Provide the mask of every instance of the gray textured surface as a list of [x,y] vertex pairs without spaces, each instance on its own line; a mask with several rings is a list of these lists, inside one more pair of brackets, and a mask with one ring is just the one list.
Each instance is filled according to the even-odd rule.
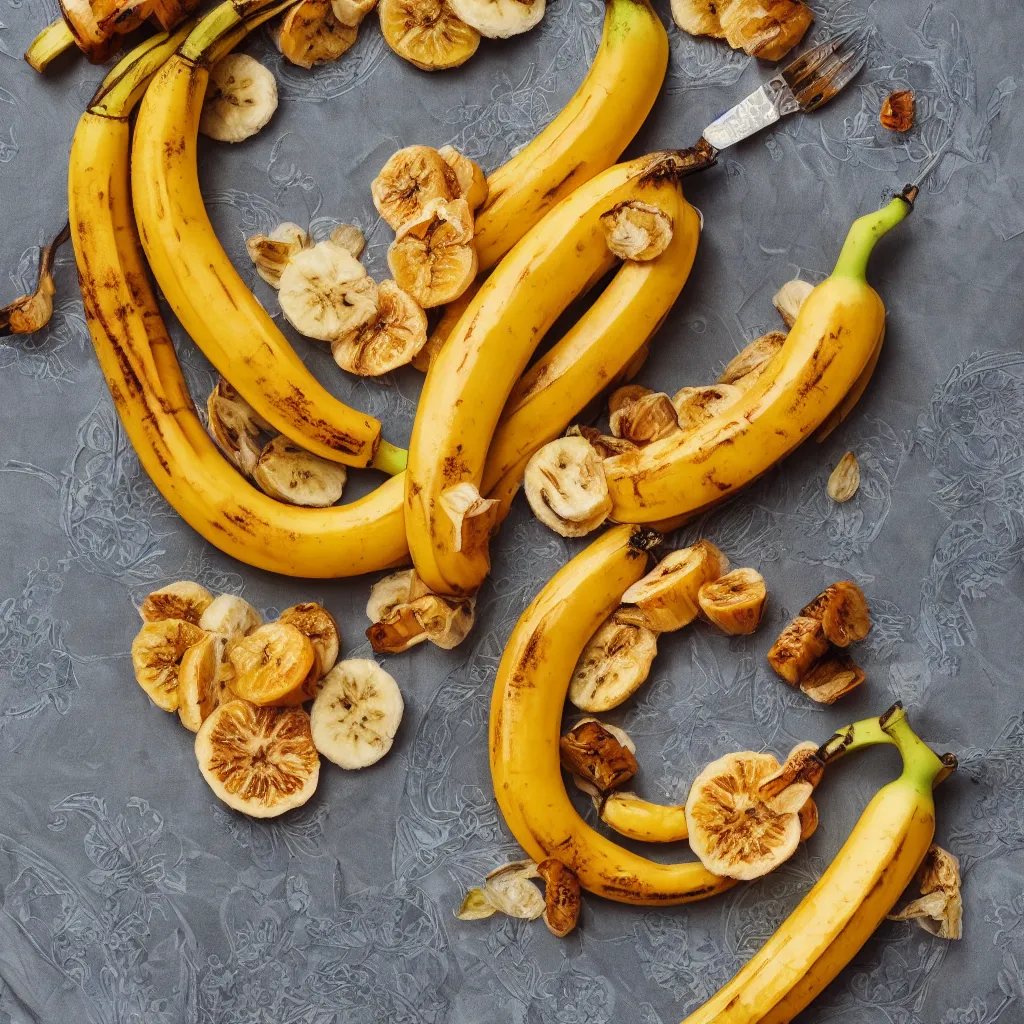
[[[139,468],[116,421],[86,333],[69,250],[59,259],[57,312],[44,334],[0,342],[0,1022],[422,1022],[426,1024],[674,1024],[756,950],[832,857],[864,803],[897,766],[888,752],[841,764],[820,791],[821,827],[808,845],[769,879],[692,907],[648,912],[588,899],[579,931],[558,942],[539,923],[454,921],[462,888],[516,852],[494,809],[486,763],[485,720],[495,662],[516,615],[573,549],[518,510],[504,529],[474,636],[453,653],[419,649],[386,660],[406,694],[407,716],[392,756],[362,775],[326,769],[313,802],[277,823],[248,822],[217,805],[196,770],[189,735],[146,700],[133,681],[127,652],[138,622],[132,604],[156,584],[184,577],[243,594],[267,613],[301,599],[322,599],[339,618],[348,654],[362,652],[367,580],[304,584],[245,569],[204,544],[171,513]],[[665,391],[709,380],[746,339],[776,324],[769,297],[796,270],[816,281],[828,271],[848,222],[904,182],[950,137],[953,142],[909,221],[881,245],[870,274],[889,306],[889,335],[877,376],[855,416],[822,447],[809,447],[701,528],[739,563],[760,567],[774,596],[766,625],[755,638],[731,641],[699,626],[664,638],[652,680],[619,717],[640,744],[642,792],[655,799],[680,799],[697,768],[728,750],[750,747],[780,752],[903,697],[924,737],[959,754],[963,770],[940,791],[939,839],[961,857],[965,873],[965,940],[947,945],[909,924],[887,924],[803,1019],[834,1024],[986,1024],[1024,1021],[1024,717],[1021,696],[1024,519],[1024,362],[1018,329],[1024,201],[1019,81],[1024,10],[1016,0],[972,4],[811,0],[819,18],[810,39],[852,24],[875,28],[869,70],[828,109],[744,144],[687,189],[707,219],[695,270],[640,379]],[[357,221],[369,230],[371,272],[381,273],[389,233],[375,222],[368,182],[398,145],[454,143],[491,169],[546,122],[576,87],[596,46],[602,10],[598,0],[556,0],[540,30],[507,44],[489,44],[461,72],[426,77],[390,54],[371,17],[356,48],[338,64],[311,74],[283,65],[261,37],[247,47],[279,73],[282,106],[262,135],[239,147],[203,146],[203,187],[225,246],[272,309],[272,296],[250,271],[242,239],[279,221]],[[74,124],[100,73],[77,60],[40,79],[16,58],[55,9],[39,0],[0,0],[0,302],[31,283],[36,249],[64,220],[65,157]],[[776,630],[820,585],[845,575],[861,581],[877,614],[862,656],[870,682],[835,709],[816,708],[771,677],[763,655]],[[635,150],[690,143],[712,117],[751,90],[769,71],[718,44],[693,41],[671,28],[671,78]],[[350,381],[313,342],[295,343],[330,389],[384,418],[392,440],[407,439],[421,378],[410,370],[383,381]],[[860,454],[864,479],[858,498],[840,508],[823,496],[828,469],[848,447]],[[881,97],[906,85],[918,91],[918,124],[907,137],[877,125]],[[211,387],[209,367],[178,331],[179,350],[197,395]]]

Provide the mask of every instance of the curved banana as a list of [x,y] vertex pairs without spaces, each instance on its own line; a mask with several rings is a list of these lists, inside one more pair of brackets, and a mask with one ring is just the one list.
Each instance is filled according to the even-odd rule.
[[815,431],[855,388],[881,341],[886,313],[880,297],[866,282],[867,262],[875,242],[909,213],[916,190],[910,190],[877,212],[858,219],[851,228],[832,275],[809,295],[784,345],[760,378],[738,401],[695,432],[659,440],[638,450],[609,458],[604,464],[613,507],[612,518],[619,522],[652,523],[682,516],[719,501],[767,470]]
[[[900,777],[880,790],[868,805],[836,858],[803,900],[756,955],[709,1001],[685,1019],[684,1024],[789,1024],[851,960],[885,918],[916,873],[932,842],[935,822],[932,787],[952,769],[950,754],[941,760],[911,731],[902,708],[897,705],[881,719],[881,728],[902,753],[904,768]],[[877,729],[876,719],[863,724]]]
[[655,102],[666,73],[669,47],[665,28],[647,0],[606,0],[606,15],[601,43],[587,76],[567,105],[529,145],[490,175],[488,200],[476,216],[475,241],[482,271],[492,267],[560,200],[615,162],[639,130]]
[[566,791],[559,764],[559,731],[570,678],[581,651],[601,623],[617,607],[625,590],[647,572],[649,548],[661,538],[651,530],[623,525],[611,529],[561,569],[541,591],[520,618],[507,645],[496,675],[490,718],[490,762],[495,795],[508,827],[529,855],[537,861],[555,857],[576,873],[583,888],[616,901],[645,905],[668,905],[705,898],[728,889],[735,882],[710,874],[699,862],[660,864],[631,853],[590,828],[575,811]]
[[339,402],[316,380],[233,267],[216,236],[200,192],[197,168],[197,127],[211,64],[240,40],[239,22],[267,6],[269,0],[236,0],[213,9],[156,75],[140,107],[132,152],[132,191],[139,232],[154,276],[180,322],[214,366],[267,421],[298,444],[324,458],[354,466],[373,465],[390,473],[404,469],[404,453],[380,439],[380,422]]
[[504,515],[521,482],[529,458],[546,443],[556,437],[591,400],[621,379],[632,361],[658,329],[685,284],[693,264],[700,235],[700,216],[678,189],[664,190],[654,202],[673,219],[673,235],[668,247],[658,258],[645,262],[626,262],[578,323],[519,379],[506,402],[486,456],[481,491],[485,496],[500,499]]
[[565,308],[610,258],[599,217],[617,203],[634,198],[653,203],[679,190],[680,176],[692,167],[685,153],[656,153],[612,167],[575,191],[529,232],[487,279],[433,362],[423,386],[412,433],[406,487],[406,523],[410,549],[418,574],[434,593],[460,594],[474,593],[490,569],[486,538],[466,548],[457,537],[442,499],[446,491],[466,481],[479,488],[487,452],[505,401],[541,339]]
[[681,841],[688,837],[688,826],[686,821],[684,805],[662,805],[645,800],[634,793],[614,791],[610,794],[601,806],[600,819],[617,832],[629,838],[639,841],[665,843]]
[[306,509],[277,502],[249,485],[222,457],[197,416],[151,288],[131,210],[129,172],[129,114],[156,68],[169,56],[178,40],[172,39],[167,46],[149,51],[147,58],[108,81],[76,129],[69,168],[70,221],[88,327],[119,416],[144,468],[166,499],[194,529],[222,551],[260,569],[306,577],[335,577],[373,571],[392,565],[406,556],[402,476],[393,478],[366,497],[338,508]]

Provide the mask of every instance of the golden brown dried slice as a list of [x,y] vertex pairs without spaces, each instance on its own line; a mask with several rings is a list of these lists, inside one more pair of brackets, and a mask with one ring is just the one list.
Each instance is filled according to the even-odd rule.
[[331,231],[329,237],[330,242],[348,251],[354,258],[359,259],[365,247],[365,237],[361,229],[357,225],[338,224]]
[[809,282],[798,279],[793,279],[782,286],[773,297],[773,304],[788,328],[792,328],[803,305],[814,289],[814,285]]
[[376,6],[377,0],[332,0],[332,7],[335,18],[342,24],[358,27],[370,11]]
[[189,581],[179,581],[167,585],[149,594],[142,603],[139,610],[142,621],[147,622],[173,618],[183,620],[198,625],[203,614],[212,603],[214,599],[208,590],[197,583]]
[[199,0],[153,0],[152,9],[152,16],[164,31],[170,32],[184,21],[187,16],[199,6]]
[[913,90],[901,90],[892,93],[884,99],[880,113],[880,123],[887,129],[899,132],[907,132],[913,127],[915,114],[915,96]]
[[455,551],[473,552],[487,547],[488,542],[497,525],[501,503],[495,499],[486,499],[481,496],[475,484],[465,481],[442,492],[439,499],[442,507],[452,523]]
[[818,619],[802,615],[795,618],[780,635],[767,654],[768,663],[778,675],[792,685],[797,686],[829,649],[829,643]]
[[602,793],[624,784],[636,774],[638,767],[633,751],[620,741],[620,737],[595,720],[591,719],[579,723],[559,740],[560,761],[564,769],[574,776],[590,784]]
[[193,623],[178,619],[162,619],[145,623],[133,641],[131,651],[132,664],[137,681],[156,705],[166,711],[176,711],[179,705],[178,674],[182,659],[190,647],[199,642],[206,636],[205,631]]
[[503,865],[488,874],[483,888],[470,890],[456,916],[463,920],[480,919],[498,912],[515,919],[535,920],[545,912],[545,900],[537,887],[529,881],[538,877],[537,866],[533,861],[525,860]]
[[721,26],[729,45],[759,59],[770,61],[780,60],[800,41],[814,20],[814,12],[799,0],[731,0],[721,11]]
[[485,203],[488,195],[488,184],[482,168],[476,162],[460,153],[451,145],[440,147],[437,152],[449,167],[452,172],[450,178],[454,180],[453,197],[465,199],[473,212]]
[[767,591],[764,579],[755,569],[741,568],[725,574],[718,579],[703,584],[698,593],[698,601],[701,612],[712,623],[730,635],[748,635],[756,631],[762,618],[767,600]]
[[691,546],[674,551],[665,556],[649,573],[627,589],[623,596],[623,606],[635,606],[634,619],[659,632],[676,630],[693,621],[698,616],[700,588],[707,582],[718,579],[729,567],[728,558],[710,541],[702,540]]
[[211,69],[199,124],[199,132],[218,141],[234,143],[243,141],[259,132],[270,120],[279,105],[276,81],[272,73],[252,57],[242,53],[231,53],[219,60]]
[[800,842],[804,842],[810,838],[816,830],[819,823],[819,817],[817,807],[815,801],[811,797],[801,808],[799,812],[799,817],[801,829],[800,834]]
[[312,739],[309,716],[300,708],[259,707],[240,698],[219,705],[204,721],[195,739],[195,752],[201,773],[216,796],[231,808],[254,817],[275,817],[307,802],[318,784],[320,760]]
[[429,206],[437,201],[444,202],[457,198],[452,188],[453,180],[449,167],[437,151],[427,146],[415,145],[400,149],[390,157],[371,184],[371,191],[375,207],[387,224],[397,231],[411,221],[419,221]]
[[[50,243],[42,247],[39,254],[37,284],[33,292],[16,299],[0,310],[0,338],[12,334],[30,334],[42,329],[51,320],[53,309],[53,300],[56,290],[52,275],[53,266],[57,250],[68,238],[69,229],[66,225]],[[31,61],[26,53],[26,60]]]
[[550,858],[540,862],[537,866],[537,873],[545,882],[545,902],[544,921],[550,932],[557,937],[563,937],[568,934],[576,927],[581,907],[581,891],[578,879],[574,872],[557,859]]
[[703,386],[682,388],[672,397],[671,402],[677,418],[678,427],[686,433],[697,429],[709,420],[725,411],[742,397],[743,392],[740,387],[728,384],[715,384]]
[[280,501],[297,506],[320,508],[329,507],[341,499],[347,476],[345,467],[309,452],[283,435],[278,435],[263,448],[252,475],[255,482],[263,492]]
[[934,843],[929,849],[917,875],[918,886],[922,895],[897,913],[889,915],[888,920],[916,920],[920,926],[931,934],[943,939],[960,939],[962,935],[962,902],[960,864],[958,858]]
[[804,806],[824,775],[824,762],[818,752],[818,746],[812,742],[803,742],[794,746],[781,766],[758,784],[757,792],[762,798],[773,802],[773,808],[778,811],[797,810]]
[[280,287],[280,277],[288,263],[294,255],[311,244],[308,234],[299,225],[286,221],[274,228],[270,235],[256,234],[246,240],[247,251],[261,278],[275,289]]
[[609,416],[624,408],[631,403],[649,395],[656,394],[652,390],[643,386],[634,384],[627,384],[613,390],[608,398],[608,408]]
[[419,643],[428,640],[443,649],[452,649],[463,641],[471,630],[475,615],[475,599],[454,599],[432,594],[426,594],[411,601],[393,606],[386,615],[371,625],[365,632],[375,651],[387,653],[400,653]]
[[88,0],[59,0],[59,5],[65,22],[73,35],[78,46],[84,52],[91,63],[101,63],[106,60],[119,44],[110,38],[110,33],[102,28],[99,21],[104,20],[102,12],[98,16],[93,4]]
[[827,485],[827,493],[832,500],[838,503],[843,503],[849,500],[856,494],[860,484],[860,468],[856,455],[852,452],[846,452],[833,470],[829,477]]
[[664,252],[671,240],[673,231],[673,222],[671,216],[655,206],[635,200],[628,200],[618,204],[600,217],[609,250],[616,256],[625,260],[644,262],[654,259]]
[[378,376],[410,363],[427,342],[427,318],[423,310],[414,299],[393,281],[385,280],[379,284],[377,312],[371,320],[342,334],[330,344],[334,360],[343,370],[363,376]]
[[588,441],[582,437],[562,437],[554,440],[540,448],[527,463],[524,474],[524,490],[528,503],[537,518],[563,537],[577,537],[586,535],[604,522],[611,510],[611,503],[601,459]]
[[334,667],[340,652],[341,644],[339,631],[334,617],[320,604],[313,602],[305,602],[290,607],[281,612],[278,621],[293,626],[309,639],[316,654],[316,667],[318,679],[330,671]]
[[458,298],[445,305],[443,313],[429,336],[425,345],[412,361],[413,367],[423,372],[427,372],[480,288],[483,280],[478,276]]
[[695,36],[708,36],[721,39],[725,34],[721,26],[720,13],[723,6],[723,0],[671,0],[671,12],[676,25],[685,32]]
[[365,634],[375,652],[382,653],[402,653],[419,644],[428,641],[426,630],[416,614],[415,601],[397,605],[366,629]]
[[864,593],[858,585],[851,581],[840,581],[829,586],[801,611],[801,615],[819,620],[826,638],[838,647],[847,647],[850,643],[862,640],[867,636],[871,626],[870,612]]
[[566,431],[566,436],[580,436],[585,438],[591,445],[602,459],[637,450],[639,446],[627,439],[603,434],[598,429],[584,425],[572,425]]
[[409,221],[399,228],[396,239],[388,250],[388,263],[396,283],[424,309],[432,308],[455,300],[469,288],[478,273],[478,258],[473,242],[473,216],[465,199],[454,199],[449,201],[435,200],[428,204],[419,219]]
[[450,0],[452,8],[460,18],[487,38],[508,38],[528,31],[539,23],[545,12],[546,0]]
[[263,624],[259,613],[250,603],[239,597],[228,594],[221,594],[205,609],[199,621],[199,626],[206,631],[225,634],[230,637],[244,635]]
[[187,650],[182,658],[178,674],[178,689],[179,695],[178,716],[183,725],[192,732],[197,732],[207,717],[225,700],[233,697],[227,686],[225,676],[220,669],[224,661],[228,639],[225,635],[209,634]]
[[762,336],[749,343],[728,363],[718,380],[718,384],[733,384],[742,391],[754,383],[785,343],[786,335],[781,332],[774,331]]
[[834,652],[821,658],[799,683],[801,691],[817,703],[829,705],[859,686],[863,683],[866,677],[864,671],[857,666],[846,652]]
[[465,63],[478,50],[480,34],[458,18],[446,0],[380,0],[379,7],[381,29],[385,40],[394,52],[421,69],[428,71],[449,69]]
[[283,56],[293,64],[307,69],[319,64],[332,61],[338,58],[354,45],[358,34],[358,27],[343,23],[336,18],[330,0],[302,0],[285,13],[277,37],[277,44]]
[[[667,394],[651,392],[637,397],[618,406],[610,415],[609,424],[612,435],[629,440],[638,445],[644,445],[676,433],[679,428],[675,409]],[[625,390],[621,388],[616,394]]]
[[686,839],[688,835],[684,806],[656,804],[643,799],[633,792],[616,791],[608,795],[601,807],[600,818],[618,833],[639,841],[663,843],[674,842]]
[[605,711],[620,705],[636,692],[646,680],[657,651],[657,633],[645,626],[624,621],[614,612],[598,629],[582,652],[570,682],[569,699],[579,709],[593,713]]
[[227,655],[237,674],[231,682],[232,691],[242,698],[260,706],[299,704],[308,697],[305,685],[316,658],[311,641],[294,626],[284,622],[271,622],[259,627],[231,644]]
[[208,430],[218,446],[231,463],[244,475],[250,476],[255,469],[261,450],[258,440],[260,434],[272,430],[271,425],[258,414],[233,387],[221,376],[207,400]]
[[413,568],[401,570],[382,578],[372,585],[366,609],[366,613],[371,622],[378,622],[386,618],[397,607],[430,593]]

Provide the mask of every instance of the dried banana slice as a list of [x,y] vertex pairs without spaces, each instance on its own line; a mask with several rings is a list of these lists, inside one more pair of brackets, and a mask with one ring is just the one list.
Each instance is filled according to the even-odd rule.
[[333,13],[338,22],[344,25],[358,27],[367,15],[377,5],[377,0],[332,0]]
[[283,56],[293,64],[307,69],[319,64],[332,61],[343,55],[356,41],[358,33],[357,26],[344,23],[336,18],[330,0],[303,0],[288,10],[282,21],[277,34],[277,44]]
[[801,680],[799,684],[801,691],[817,703],[830,705],[862,684],[866,677],[865,672],[853,662],[849,655],[844,652],[836,652],[821,658]]
[[612,254],[624,260],[644,262],[654,259],[664,252],[671,240],[673,231],[672,217],[657,207],[635,200],[628,200],[618,204],[600,216],[601,223],[605,233],[608,247]]
[[723,6],[721,0],[672,0],[671,11],[676,25],[689,34],[696,36],[708,36],[721,39],[724,35],[721,25],[719,12]]
[[379,580],[371,587],[370,594],[366,608],[366,613],[371,622],[378,622],[388,617],[394,609],[400,605],[409,603],[430,592],[417,575],[414,569],[409,568],[389,575]]
[[452,190],[454,198],[461,198],[466,200],[471,210],[475,211],[486,202],[488,195],[488,184],[483,170],[476,162],[460,153],[452,146],[448,145],[440,148],[437,152],[452,171],[456,187]]
[[855,454],[850,450],[844,454],[830,475],[827,484],[827,493],[832,500],[838,503],[843,503],[853,498],[860,486],[860,467]]
[[413,367],[423,372],[427,372],[461,318],[481,287],[482,281],[478,276],[458,298],[445,305],[442,316],[430,334],[425,345],[412,361]]
[[692,432],[736,403],[742,396],[742,391],[739,387],[728,384],[715,384],[705,386],[681,388],[673,397],[671,401],[677,417],[678,427],[685,432]]
[[614,612],[598,629],[584,649],[574,670],[569,689],[569,699],[579,709],[593,713],[606,711],[618,706],[634,694],[646,680],[657,651],[657,633],[645,626],[624,621]]
[[401,57],[423,70],[430,71],[454,68],[466,62],[478,50],[480,34],[456,16],[447,0],[380,0],[379,9],[381,30],[387,44]]
[[53,311],[53,300],[56,290],[52,275],[54,260],[58,249],[68,237],[69,228],[65,227],[51,242],[41,248],[38,263],[38,272],[36,288],[32,293],[19,297],[0,310],[0,338],[12,334],[30,334],[42,329],[51,319]]
[[449,201],[435,200],[428,204],[419,218],[405,223],[399,230],[395,241],[388,249],[388,263],[396,283],[426,310],[455,300],[470,287],[478,272],[478,258],[473,242],[473,216],[465,199],[454,199]]
[[390,157],[371,184],[371,192],[374,204],[383,219],[396,231],[411,221],[419,221],[430,205],[436,202],[447,202],[455,197],[452,187],[453,181],[449,167],[437,151],[427,146],[415,145],[400,149]]
[[201,773],[216,796],[231,808],[251,816],[262,818],[276,817],[307,802],[316,790],[319,776],[320,759],[312,739],[309,716],[300,708],[259,707],[244,700],[236,699],[222,704],[207,717],[196,736],[195,751]]
[[800,835],[800,842],[804,842],[810,838],[816,830],[819,823],[819,817],[817,807],[815,801],[811,797],[803,806],[798,813],[801,828]]
[[280,278],[279,301],[281,309],[289,323],[305,336],[329,342],[370,321],[377,312],[378,292],[376,283],[367,276],[365,268],[345,249],[326,240],[294,255],[285,268]]
[[283,271],[293,256],[311,244],[308,234],[298,225],[288,221],[277,226],[269,236],[260,234],[249,237],[246,241],[247,251],[261,278],[268,284],[276,289],[280,287],[280,278]]
[[485,548],[497,524],[497,516],[500,510],[500,502],[495,499],[484,499],[475,484],[466,481],[446,490],[440,496],[441,506],[452,522],[454,537],[453,549],[458,552],[472,552]]
[[320,508],[329,507],[341,499],[347,476],[345,467],[312,454],[283,435],[279,435],[264,447],[252,475],[255,482],[269,496],[292,505]]
[[957,857],[933,843],[929,849],[919,870],[916,879],[922,895],[900,911],[888,916],[889,920],[916,920],[923,929],[937,937],[947,939],[960,939],[962,935],[962,904],[960,862]]
[[529,31],[541,21],[545,12],[546,0],[450,0],[451,6],[457,16],[487,38],[506,38]]
[[317,658],[311,641],[293,625],[282,622],[271,622],[259,627],[231,644],[227,655],[236,673],[230,684],[233,692],[241,698],[261,706],[299,704],[311,696],[306,685]]
[[768,662],[777,674],[793,686],[798,685],[828,650],[829,644],[819,620],[808,616],[797,616],[783,631],[767,654]]
[[550,858],[540,862],[537,866],[537,874],[545,881],[545,908],[543,918],[548,930],[557,937],[564,937],[576,927],[581,907],[581,886],[574,872],[557,859]]
[[232,53],[219,60],[211,70],[200,119],[199,129],[201,133],[218,141],[234,143],[243,141],[259,132],[270,120],[279,105],[276,81],[272,73],[252,57],[245,54]]
[[404,713],[404,704],[401,692],[395,680],[371,659],[350,659],[337,664],[326,677],[312,707],[311,720],[313,740],[321,754],[344,769],[359,769],[376,763],[390,750]]
[[309,639],[316,655],[316,672],[318,681],[333,668],[339,655],[341,646],[340,635],[335,618],[321,605],[314,602],[305,602],[285,609],[279,616],[278,621],[293,626]]
[[537,518],[563,537],[581,537],[600,526],[610,514],[612,505],[601,459],[588,441],[582,437],[563,437],[554,440],[540,448],[527,463],[524,475],[524,490],[528,503]]
[[580,436],[585,438],[591,445],[602,459],[637,450],[639,446],[627,439],[602,434],[600,430],[584,425],[573,425],[568,428],[565,436]]
[[741,391],[745,391],[756,381],[785,343],[786,335],[781,332],[774,331],[762,336],[749,343],[728,363],[718,380],[719,384],[735,385]]
[[427,641],[428,637],[425,628],[416,615],[415,602],[398,604],[382,618],[372,623],[365,633],[374,651],[381,653],[402,653],[419,644]]
[[374,317],[364,324],[348,331],[331,342],[332,355],[338,366],[349,372],[363,376],[377,376],[391,371],[411,362],[427,342],[427,317],[423,310],[412,297],[390,279],[379,283],[377,312]]
[[729,567],[728,558],[710,541],[702,540],[692,546],[674,551],[666,556],[646,575],[625,591],[622,601],[624,606],[635,606],[636,611],[620,609],[620,613],[658,632],[673,631],[687,625],[697,617],[699,609],[699,592],[703,585],[720,577]]
[[851,581],[840,581],[831,585],[803,609],[800,614],[820,621],[826,638],[838,647],[847,647],[850,643],[863,640],[871,629],[870,611],[864,593],[858,585]]
[[631,403],[649,395],[656,394],[651,389],[635,384],[627,384],[615,389],[608,397],[608,408],[609,416],[624,408]]
[[766,60],[780,60],[801,39],[813,21],[813,12],[798,0],[672,0],[671,7],[674,20],[679,27],[690,34],[724,38],[735,49],[742,49],[750,55]]
[[228,689],[221,667],[224,661],[228,640],[225,635],[209,634],[188,649],[182,659],[178,674],[179,718],[183,725],[193,733],[198,732],[203,722],[223,700],[233,697]]
[[600,812],[601,819],[618,833],[638,841],[664,843],[680,841],[688,837],[684,805],[667,805],[657,804],[644,800],[634,793],[617,791],[609,794],[603,803]]
[[639,769],[634,753],[616,734],[619,730],[613,731],[596,720],[588,719],[579,723],[565,735],[560,738],[559,745],[560,760],[563,768],[575,777],[581,779],[603,793],[622,785],[634,776]]
[[712,623],[730,635],[746,635],[754,633],[761,622],[767,599],[767,590],[763,576],[754,569],[740,568],[727,573],[716,580],[703,583],[698,593],[698,601],[701,612]]
[[788,328],[792,328],[799,314],[800,310],[814,289],[814,285],[809,282],[798,279],[793,279],[785,284],[777,291],[772,300],[773,304]]
[[638,445],[644,445],[671,435],[679,430],[676,412],[667,394],[650,392],[625,402],[611,412],[609,420],[610,429],[613,436],[626,439]]
[[208,590],[197,583],[189,581],[179,581],[167,585],[149,594],[144,600],[139,610],[142,621],[147,622],[168,619],[179,619],[198,625],[203,614],[212,603],[214,599]]
[[193,623],[177,619],[163,619],[145,623],[133,641],[131,649],[132,663],[136,679],[155,705],[166,711],[176,711],[179,705],[178,674],[182,659],[190,647],[199,642],[206,636],[205,631]]
[[365,248],[365,237],[362,230],[357,225],[338,224],[330,232],[329,239],[331,243],[339,246],[349,252],[354,258],[358,259]]
[[205,609],[199,621],[199,626],[206,631],[224,634],[230,637],[245,635],[261,625],[262,619],[259,613],[250,603],[239,597],[227,594],[221,594]]
[[475,618],[475,599],[452,599],[433,594],[426,594],[411,601],[394,606],[380,620],[375,621],[365,632],[374,650],[383,653],[400,653],[420,643],[428,640],[443,649],[454,649],[470,634]]
[[207,400],[208,430],[218,446],[231,463],[244,475],[251,476],[257,464],[261,449],[258,440],[260,434],[274,429],[241,396],[228,381],[221,376]]

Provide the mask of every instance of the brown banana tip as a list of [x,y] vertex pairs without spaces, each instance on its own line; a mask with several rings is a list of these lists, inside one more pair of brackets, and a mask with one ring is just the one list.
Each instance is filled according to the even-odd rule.
[[629,539],[629,546],[635,550],[646,553],[648,553],[663,543],[664,537],[657,531],[647,527],[636,527],[632,532]]
[[907,183],[897,197],[903,200],[909,207],[912,212],[914,205],[920,191],[919,186]]
[[886,711],[879,717],[879,725],[884,730],[896,719],[900,717],[905,717],[905,711],[902,701],[897,701]]
[[687,149],[667,151],[656,155],[651,167],[641,178],[641,183],[648,184],[664,181],[678,182],[686,176],[703,171],[717,162],[718,151],[702,137],[696,145]]
[[953,753],[948,752],[940,756],[940,760],[942,764],[942,768],[936,776],[933,784],[933,788],[937,786],[947,779],[958,768],[958,759]]

